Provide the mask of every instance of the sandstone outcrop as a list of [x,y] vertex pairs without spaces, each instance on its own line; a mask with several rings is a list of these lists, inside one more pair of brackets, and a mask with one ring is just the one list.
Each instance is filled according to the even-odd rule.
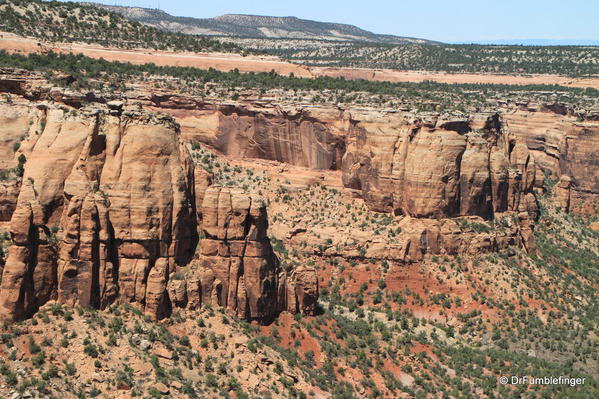
[[599,198],[599,166],[597,162],[599,158],[599,124],[592,120],[581,120],[562,109],[558,108],[518,111],[505,113],[504,117],[510,128],[511,132],[524,141],[537,162],[553,179],[558,181],[557,194],[562,200],[562,207],[569,210],[575,207],[579,210],[595,213]]
[[[60,108],[45,106],[15,114],[16,126],[44,126],[27,134],[20,149],[27,158],[21,186],[16,182],[3,182],[0,192],[1,218],[11,221],[12,245],[5,263],[0,290],[0,317],[5,320],[18,320],[29,316],[51,299],[70,306],[103,308],[113,303],[130,303],[152,317],[161,318],[169,314],[173,306],[196,308],[203,304],[221,305],[240,317],[264,321],[272,319],[282,310],[314,312],[318,293],[316,274],[313,269],[303,268],[287,273],[282,272],[267,235],[266,205],[261,199],[251,197],[238,190],[211,187],[213,176],[194,165],[180,136],[178,125],[169,116],[155,116],[119,103],[110,103],[106,109],[83,109],[73,112]],[[200,232],[204,236],[197,259],[193,261]],[[179,278],[181,269],[186,266],[193,272],[183,280]]]
[[[351,157],[349,165],[342,166],[342,160],[357,128],[365,129],[374,145],[396,145],[384,142],[385,138],[393,130],[401,129],[412,116],[402,111],[355,107],[345,108],[329,105],[291,105],[269,100],[235,102],[225,101],[206,102],[199,98],[164,92],[158,94],[138,90],[125,101],[138,103],[151,111],[164,112],[174,117],[180,123],[183,140],[203,142],[228,155],[273,160],[316,169],[357,169]],[[572,203],[578,209],[593,211],[599,199],[599,176],[595,162],[599,133],[597,112],[574,110],[563,104],[517,104],[516,108],[503,102],[498,111],[502,113],[501,130],[525,143],[536,164],[535,185],[541,186],[544,173],[548,173],[558,180],[564,174],[571,178]],[[50,100],[78,107],[85,102],[110,103],[115,97],[108,94],[78,93],[68,89],[54,87],[41,73],[0,67],[0,91],[35,100]],[[430,129],[449,131],[464,135],[472,130],[489,130],[492,124],[485,126],[486,122],[475,115],[471,120],[449,116],[427,116],[420,114],[421,122]],[[480,214],[486,211],[488,204],[473,204],[468,198],[464,203],[460,200],[459,213],[470,212]],[[15,125],[16,131],[27,132],[38,127],[40,123],[34,123],[30,128],[9,116],[5,123]],[[371,193],[370,203],[389,202],[390,198],[384,189]],[[388,172],[374,164],[381,174],[378,185],[388,178]],[[465,166],[473,162],[476,152],[471,148],[465,161]],[[447,208],[456,208],[455,199],[444,198]],[[468,190],[468,185],[461,180],[458,191]],[[9,134],[3,137],[13,141],[18,137]],[[379,162],[383,158],[380,154],[372,161]],[[7,151],[7,162],[14,162]],[[430,203],[441,200],[438,194]],[[476,148],[475,139],[468,145]],[[476,178],[485,178],[481,171]],[[427,145],[419,138],[419,145]],[[373,180],[372,187],[379,189]],[[421,171],[425,175],[432,171]]]
[[179,98],[165,97],[152,97],[153,109],[160,109],[174,116],[181,123],[184,136],[187,140],[197,140],[209,145],[227,155],[238,157],[267,159],[315,169],[340,169],[345,142],[336,125],[344,121],[343,112],[335,109],[313,110],[244,104],[245,106],[202,104],[183,102]]
[[183,143],[179,140],[177,127],[170,118],[156,118],[143,113],[129,112],[128,116],[116,117],[99,110],[80,111],[80,115],[74,116],[60,109],[49,109],[44,131],[30,137],[28,159],[15,211],[11,221],[12,246],[4,269],[0,297],[0,314],[3,319],[14,320],[26,317],[51,298],[72,306],[102,307],[116,301],[133,303],[153,317],[161,317],[168,313],[169,302],[166,287],[169,272],[178,264],[186,264],[193,254],[196,234],[193,204],[193,170]]
[[460,216],[480,216],[488,219],[498,212],[519,211],[523,198],[532,193],[536,176],[535,162],[524,144],[504,129],[498,115],[481,115],[467,121],[452,121],[434,117],[430,120],[420,118],[412,120],[406,118],[395,122],[395,127],[374,133],[369,127],[369,121],[356,122],[348,139],[347,151],[343,159],[343,181],[345,186],[361,190],[367,205],[374,210],[425,218],[438,218]]
[[303,226],[292,229],[278,222],[273,225],[272,236],[297,247],[301,246],[306,251],[311,252],[318,256],[337,257],[366,260],[370,259],[394,261],[405,263],[418,263],[428,255],[469,256],[477,257],[486,254],[504,250],[512,246],[520,247],[532,253],[536,252],[536,247],[533,234],[533,222],[526,212],[496,213],[494,221],[487,221],[478,216],[439,219],[403,217],[399,224],[402,233],[390,240],[386,237],[375,237],[369,232]]
[[[513,208],[518,190],[510,189],[511,200],[506,197],[503,181],[516,181],[526,165],[528,174],[534,173],[534,185],[541,188],[546,172],[558,179],[564,174],[572,178],[571,192],[574,204],[584,204],[590,210],[599,200],[599,179],[595,160],[599,128],[594,121],[577,114],[558,105],[550,105],[518,111],[501,109],[501,117],[474,113],[471,118],[419,114],[416,118],[412,113],[372,108],[339,108],[331,106],[292,107],[263,102],[236,104],[208,104],[174,96],[165,96],[148,99],[148,108],[172,114],[181,124],[185,138],[205,143],[230,156],[268,159],[316,169],[342,169],[350,187],[373,188],[367,199],[375,208],[395,209],[415,207],[413,214],[430,213],[424,208],[442,205],[441,215],[472,214],[482,215]],[[486,178],[486,171],[478,168],[488,152],[492,155],[492,166],[499,168],[489,171],[496,179],[494,189],[503,188],[488,201],[481,198],[486,194],[467,192]],[[410,194],[426,195],[418,181],[429,176],[446,180],[447,197],[438,187],[428,192],[433,197],[422,199],[414,198]],[[364,134],[374,155],[364,160],[354,146],[362,146],[359,134]],[[394,185],[389,181],[398,179],[401,175],[401,189],[391,197],[386,186]],[[476,176],[459,176],[459,185],[452,180],[462,168],[476,170]],[[522,160],[511,160],[512,146],[517,144],[521,147],[515,155],[523,155],[522,150],[529,149]],[[432,164],[427,160],[424,169],[414,166],[422,154],[434,160]],[[438,161],[427,148],[451,152]],[[451,159],[456,153],[466,157],[460,164],[451,165]],[[422,133],[411,137],[407,132],[412,126]],[[442,164],[446,171],[430,170]],[[493,148],[485,148],[480,135]],[[457,192],[467,197],[457,201]],[[399,158],[406,157],[407,162],[404,166]],[[357,178],[371,174],[371,179]]]
[[0,222],[6,222],[10,221],[15,210],[18,196],[20,189],[20,181],[2,181],[0,184]]
[[200,285],[203,302],[213,301],[242,317],[254,319],[264,319],[272,316],[276,313],[277,288],[279,284],[278,266],[266,234],[266,205],[258,199],[245,195],[239,191],[214,187],[206,191],[203,203],[203,216],[202,231],[206,234],[200,245],[201,257],[199,263],[198,273],[201,277]]
[[311,314],[315,313],[318,294],[318,283],[315,270],[307,267],[298,268],[288,275],[281,270],[278,260],[274,254],[267,233],[267,221],[266,204],[261,198],[244,194],[242,190],[218,187],[208,187],[204,194],[202,210],[202,227],[203,237],[201,241],[199,258],[192,263],[189,274],[183,279],[175,280],[170,284],[169,289],[174,306],[195,308],[203,304],[220,305],[239,317],[251,320],[265,321],[270,320],[283,310]]
[[[204,196],[206,191],[211,184],[213,179],[212,175],[200,166],[195,166],[194,173],[195,207],[196,217],[199,222],[203,219],[202,213],[202,209]],[[198,227],[199,225],[202,223],[198,223]]]
[[555,197],[555,201],[556,205],[561,207],[564,211],[568,212],[570,210],[571,196],[571,185],[572,181],[569,176],[563,175],[555,186],[554,189]]
[[[372,192],[364,194],[375,209],[414,209],[414,215],[431,213],[425,210],[444,203],[439,215],[491,215],[497,211],[514,209],[518,194],[514,186],[505,193],[505,180],[518,184],[518,173],[534,174],[534,186],[542,186],[545,172],[557,179],[564,174],[572,178],[572,196],[575,203],[596,202],[598,195],[595,157],[597,126],[593,121],[580,122],[572,111],[550,105],[524,111],[502,111],[502,117],[477,114],[470,118],[418,114],[419,121],[413,126],[419,131],[435,132],[438,136],[422,134],[410,138],[406,145],[397,130],[409,130],[415,118],[413,114],[383,110],[314,106],[307,108],[278,106],[270,103],[247,103],[232,105],[202,103],[175,96],[154,96],[148,106],[171,114],[180,122],[186,139],[201,141],[231,156],[268,159],[316,169],[343,169],[349,187],[366,188]],[[416,180],[427,179],[429,175],[439,175],[449,194],[433,189],[431,198],[417,199],[418,195],[426,195]],[[486,168],[477,167],[487,162],[495,168],[489,171],[492,177],[490,201],[481,199],[487,194],[468,191],[481,183],[488,189]],[[365,134],[374,156],[362,158],[354,146],[362,146],[359,134]],[[399,179],[397,174],[402,176],[401,190],[405,195],[394,194],[392,199],[388,191],[389,180]],[[435,159],[423,169],[414,166],[422,154]],[[450,151],[439,161],[426,147]],[[521,156],[528,149],[523,160],[510,159],[515,143],[520,143],[515,156]],[[452,167],[451,159],[456,153],[465,158]],[[430,170],[436,164],[447,168],[443,172]],[[467,174],[459,176],[459,185],[454,182],[458,170]],[[410,161],[404,166],[398,158],[405,157]],[[486,148],[481,138],[493,148]],[[489,137],[488,132],[493,132],[497,138]],[[484,161],[489,152],[491,160]],[[460,200],[453,194],[459,192]]]

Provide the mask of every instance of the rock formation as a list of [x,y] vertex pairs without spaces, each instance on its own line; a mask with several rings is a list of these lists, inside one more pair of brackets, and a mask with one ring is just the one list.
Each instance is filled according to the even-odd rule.
[[[514,112],[502,112],[502,117],[479,114],[470,119],[420,114],[418,123],[413,114],[372,109],[345,109],[323,106],[304,108],[279,106],[267,103],[249,103],[230,105],[200,103],[177,96],[154,96],[148,102],[148,108],[172,114],[181,124],[185,139],[203,142],[231,156],[268,159],[316,169],[343,169],[349,187],[363,188],[362,184],[371,192],[366,196],[374,209],[405,209],[415,215],[431,214],[426,210],[443,203],[439,215],[491,215],[498,210],[511,209],[518,195],[512,186],[512,205],[508,204],[504,181],[515,182],[520,178],[516,169],[528,168],[527,174],[534,173],[534,184],[541,187],[545,172],[552,174],[555,179],[567,174],[572,180],[572,196],[575,203],[596,202],[599,195],[598,182],[593,162],[599,129],[593,121],[580,122],[575,115],[559,106],[550,106]],[[449,197],[437,190],[430,199],[426,195],[436,191],[423,190],[418,180],[427,179],[430,174],[448,182]],[[489,192],[485,168],[479,169],[480,162],[495,166],[490,172],[495,180],[497,197],[482,198]],[[360,135],[368,140],[367,146],[374,154],[363,159],[356,148],[365,145]],[[475,176],[459,176],[460,184],[454,185],[458,170],[476,170]],[[520,161],[509,159],[515,143],[520,143],[516,155],[527,155]],[[420,155],[436,159],[421,169],[417,164]],[[406,145],[403,138],[412,127],[422,134],[410,138]],[[403,187],[393,197],[389,196],[388,184]],[[432,153],[441,149],[450,151],[439,161]],[[471,188],[479,189],[480,178],[485,186],[483,193],[467,192]],[[455,154],[466,157],[458,164],[450,165]],[[407,200],[413,194],[426,196],[422,199]],[[435,164],[449,169],[435,172]],[[401,183],[389,183],[402,175]],[[527,159],[534,162],[534,167],[525,163]],[[375,173],[368,162],[374,162]],[[489,152],[491,160],[485,162]],[[408,163],[403,165],[403,156]],[[517,166],[513,162],[524,162]]]
[[572,182],[569,176],[563,175],[565,176],[561,176],[560,181],[555,185],[554,189],[555,197],[555,201],[556,205],[562,207],[567,213],[570,209],[571,197],[571,184]]
[[302,247],[306,251],[312,251],[314,255],[334,258],[339,257],[350,259],[386,261],[395,261],[407,264],[421,262],[429,255],[466,256],[479,257],[483,255],[508,249],[511,245],[520,247],[532,253],[536,252],[536,247],[533,234],[534,220],[525,212],[506,212],[495,214],[495,221],[486,221],[478,216],[439,219],[403,217],[399,223],[402,233],[392,238],[373,236],[367,232],[322,228],[299,227],[291,228],[280,223],[274,223],[271,235],[286,242],[289,246]]
[[470,119],[433,115],[414,115],[409,113],[367,109],[344,110],[325,106],[302,109],[279,107],[269,104],[220,105],[189,102],[167,96],[152,98],[151,109],[162,109],[181,120],[183,133],[188,140],[201,141],[231,156],[268,159],[316,169],[343,169],[344,186],[359,190],[370,207],[375,210],[408,214],[417,217],[450,217],[464,215],[478,215],[490,219],[495,212],[519,211],[520,199],[527,197],[526,203],[530,206],[533,186],[542,184],[542,175],[524,141],[512,134],[498,114],[479,114]]
[[[11,221],[12,245],[4,268],[0,290],[0,317],[6,320],[17,320],[29,316],[50,299],[72,306],[102,308],[114,302],[130,303],[156,319],[169,315],[172,306],[198,306],[203,303],[222,305],[241,317],[263,320],[271,319],[282,310],[313,312],[318,292],[315,270],[299,269],[288,277],[281,271],[266,234],[266,206],[258,199],[249,197],[238,191],[210,188],[211,176],[199,167],[195,167],[179,134],[179,126],[169,117],[151,115],[137,109],[124,108],[123,103],[110,102],[107,110],[85,109],[75,112],[43,107],[44,122],[22,142],[22,148],[27,160],[20,190],[17,182],[5,182],[0,192],[1,218]],[[196,251],[199,223],[202,219],[205,238],[202,242],[199,258],[191,265],[194,275],[187,281],[177,280],[178,268],[189,265]],[[21,118],[32,117],[26,111]]]
[[79,116],[70,115],[59,109],[48,110],[48,120],[43,131],[29,138],[31,147],[16,207],[11,223],[12,246],[5,266],[0,293],[0,314],[5,319],[13,320],[26,317],[51,298],[72,306],[103,307],[115,301],[134,303],[151,316],[160,317],[168,313],[169,300],[165,289],[169,272],[178,264],[185,264],[193,254],[196,233],[193,206],[193,170],[187,153],[178,136],[177,127],[170,118],[156,118],[143,113],[130,113],[126,116],[111,116],[98,110]]
[[559,181],[556,194],[563,200],[561,206],[568,210],[575,207],[579,210],[595,213],[599,200],[599,170],[597,162],[599,158],[599,126],[596,121],[576,117],[558,107],[546,108],[529,108],[508,113],[503,115],[512,133],[523,140],[539,165],[555,180]]
[[343,181],[345,186],[360,190],[368,206],[374,210],[406,214],[414,217],[435,218],[476,215],[485,218],[492,218],[494,213],[519,210],[525,197],[532,194],[536,173],[535,163],[524,144],[504,130],[498,115],[480,116],[475,120],[405,119],[395,127],[374,133],[368,129],[368,123],[356,123],[348,139],[347,151],[343,159]]
[[2,181],[0,184],[0,222],[7,222],[11,220],[13,214],[15,209],[18,196],[20,189],[20,181]]
[[[33,106],[27,101],[3,103],[0,118],[4,135],[0,148],[0,161],[5,169],[14,167],[18,154],[27,159],[24,178],[0,184],[0,220],[11,220],[13,244],[5,267],[0,296],[0,313],[9,320],[25,317],[51,298],[72,305],[103,307],[114,302],[129,302],[156,318],[167,315],[172,307],[195,307],[208,303],[225,306],[233,313],[249,319],[267,320],[282,310],[314,312],[319,288],[314,270],[304,267],[282,272],[266,235],[266,210],[261,199],[230,189],[211,187],[212,176],[191,162],[183,141],[200,141],[227,155],[274,160],[314,169],[341,169],[344,186],[361,195],[372,210],[407,215],[410,222],[392,249],[373,242],[366,255],[383,259],[388,251],[406,262],[419,261],[424,254],[456,254],[493,251],[514,244],[534,252],[533,226],[538,213],[534,192],[547,172],[560,181],[555,187],[557,201],[567,210],[598,193],[595,160],[597,128],[591,123],[573,121],[573,115],[558,108],[534,112],[531,132],[520,111],[506,114],[475,114],[468,118],[372,108],[341,109],[333,106],[293,107],[260,101],[230,104],[216,101],[210,104],[189,97],[140,93],[135,101],[149,110],[169,113],[171,117],[157,117],[125,104],[132,99],[105,98],[102,112],[80,104],[98,99],[36,83],[24,74],[0,81],[0,89],[25,98],[51,101]],[[505,216],[517,223],[502,235],[475,234],[448,217],[495,219]],[[194,260],[198,235],[204,236]],[[51,105],[53,101],[78,108]]]
[[311,111],[304,109],[256,106],[247,105],[240,107],[231,105],[191,104],[178,98],[166,97],[152,97],[152,109],[160,109],[176,117],[182,126],[182,131],[186,139],[200,141],[211,146],[225,154],[237,157],[267,159],[315,169],[340,169],[345,143],[343,135],[338,131],[336,123],[343,122],[343,112],[335,109]]
[[190,272],[184,279],[174,280],[169,289],[175,306],[184,307],[197,307],[203,304],[221,305],[240,318],[264,321],[272,319],[282,310],[311,314],[315,313],[318,294],[318,283],[314,269],[303,267],[296,269],[289,275],[282,271],[267,236],[267,220],[266,205],[261,198],[244,194],[242,190],[217,187],[208,187],[204,194],[202,210],[202,227],[203,237],[200,244],[200,257],[191,264]]
[[[414,115],[402,111],[352,107],[345,109],[337,106],[323,105],[306,107],[266,101],[244,102],[216,101],[208,103],[196,98],[168,93],[157,94],[140,91],[127,101],[135,101],[152,112],[159,111],[173,116],[181,126],[184,141],[201,141],[228,155],[239,157],[260,158],[316,169],[353,169],[346,179],[355,179],[350,186],[356,186],[356,149],[345,149],[352,144],[358,129],[367,133],[370,148],[389,152],[390,147],[401,144],[396,142],[397,130],[406,129],[413,121]],[[564,174],[571,178],[572,203],[579,209],[593,210],[599,200],[599,177],[595,163],[598,133],[595,113],[580,113],[560,104],[519,105],[516,110],[503,104],[500,109],[502,115],[499,130],[509,133],[509,141],[517,140],[524,144],[535,163],[535,184],[540,185],[546,172],[557,181]],[[109,98],[97,98],[91,93],[83,94],[53,87],[41,74],[9,69],[0,69],[0,91],[37,100],[50,100],[79,107],[84,102],[109,102]],[[423,130],[456,132],[463,137],[468,133],[484,130],[485,120],[478,114],[471,121],[459,118],[419,114]],[[379,153],[369,161],[383,163],[374,166],[382,176],[364,184],[375,189],[369,196],[369,202],[375,207],[398,209],[407,205],[395,204],[389,205],[390,198],[386,188],[377,187],[390,178],[396,179],[387,168],[392,163]],[[488,214],[488,201],[474,205],[470,200],[480,200],[479,196],[470,194],[464,204],[460,201],[458,212],[455,199],[437,193],[427,202],[447,202],[440,214]],[[0,121],[14,127],[5,137],[11,142],[31,129],[3,111],[7,117]],[[451,138],[446,136],[444,143],[426,142],[433,137],[418,137],[416,145],[407,145],[408,155],[417,154],[426,146],[450,145]],[[473,157],[483,159],[485,150],[481,152],[476,138],[471,138],[464,166],[468,169]],[[407,187],[399,190],[408,193],[420,189],[406,179]],[[465,193],[469,186],[465,178],[455,190]],[[427,174],[439,172],[421,170],[422,176],[409,176],[409,180],[425,178]],[[462,139],[455,149],[462,154],[465,144]],[[493,154],[496,167],[502,161],[499,154]],[[441,179],[449,179],[453,173],[449,171]],[[405,198],[395,192],[394,199]],[[480,173],[474,178],[485,178]],[[453,183],[448,180],[451,192]],[[502,175],[506,171],[494,171]]]

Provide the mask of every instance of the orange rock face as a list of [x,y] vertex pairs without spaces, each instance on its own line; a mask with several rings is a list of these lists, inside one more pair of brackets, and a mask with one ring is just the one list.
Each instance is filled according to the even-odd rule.
[[369,124],[357,123],[348,140],[347,151],[343,159],[343,180],[346,187],[360,189],[369,207],[375,210],[405,214],[415,217],[438,218],[458,216],[479,216],[490,219],[496,212],[515,211],[520,209],[522,197],[532,192],[536,174],[535,163],[524,144],[504,130],[498,115],[482,116],[479,120],[456,121],[435,119],[430,121],[405,119],[397,122],[396,127],[375,133],[367,129]]
[[[29,316],[51,299],[70,306],[103,308],[115,302],[130,303],[154,318],[166,317],[173,307],[197,307],[203,304],[221,305],[240,317],[259,320],[271,319],[283,310],[314,312],[318,292],[316,275],[313,269],[302,269],[288,276],[281,271],[267,236],[266,205],[261,199],[250,197],[237,190],[210,188],[211,176],[202,169],[195,167],[180,137],[178,125],[169,117],[159,117],[109,104],[110,112],[94,109],[77,115],[58,109],[46,109],[43,128],[22,143],[27,160],[20,190],[18,182],[5,182],[0,199],[2,218],[11,220],[12,247],[4,268],[0,290],[0,317],[11,322]],[[203,221],[201,231],[206,237],[200,246],[200,257],[189,267],[193,272],[186,281],[178,278],[177,268],[189,265],[196,253],[199,221]]]
[[10,221],[15,210],[18,195],[20,190],[20,186],[19,182],[11,181],[5,182],[0,182],[0,221],[5,222]]
[[[415,215],[491,215],[499,210],[518,209],[519,191],[525,191],[532,175],[536,187],[542,186],[545,172],[558,179],[565,174],[572,179],[571,194],[573,205],[583,204],[589,211],[599,200],[599,180],[593,160],[597,158],[599,130],[594,120],[579,121],[572,110],[558,104],[523,109],[501,108],[501,116],[475,115],[469,121],[440,116],[423,117],[417,122],[412,114],[373,108],[342,108],[327,106],[295,107],[264,102],[229,105],[202,103],[178,96],[154,96],[146,100],[148,108],[172,114],[181,124],[184,138],[207,144],[230,156],[267,159],[315,169],[343,169],[347,187],[360,189],[373,209],[398,211]],[[516,188],[524,178],[524,190]],[[442,152],[441,159],[435,155],[438,150]],[[463,158],[456,163],[456,154]]]
[[11,224],[12,246],[5,266],[0,294],[0,313],[3,319],[14,320],[26,317],[52,298],[69,305],[102,307],[115,301],[134,303],[147,313],[155,317],[165,316],[169,303],[166,288],[169,271],[177,265],[186,263],[192,257],[196,232],[193,205],[193,169],[186,167],[188,154],[178,137],[177,126],[169,119],[159,120],[144,114],[126,116],[109,116],[99,111],[82,118],[67,116],[60,110],[50,110],[44,131],[33,137],[21,189]]
[[[215,298],[218,304],[229,309],[240,317],[255,319],[263,319],[276,313],[277,290],[279,276],[277,272],[277,264],[266,234],[266,205],[258,199],[245,195],[240,191],[227,189],[211,188],[206,191],[203,204],[203,220],[202,229],[206,237],[201,243],[201,256],[199,264],[199,274],[203,277],[200,284],[204,299]],[[266,304],[271,304],[271,309],[266,308]]]
[[282,310],[311,314],[315,312],[318,295],[318,284],[315,270],[307,267],[297,269],[289,275],[282,271],[267,236],[267,220],[266,205],[261,198],[244,194],[242,190],[209,186],[204,193],[202,212],[203,219],[202,226],[203,238],[200,245],[200,257],[192,264],[190,276],[171,285],[173,305],[181,307],[196,307],[202,304],[220,305],[239,317],[247,319],[265,321],[273,318]]
[[558,181],[555,191],[559,199],[559,205],[568,210],[575,207],[579,210],[596,213],[596,208],[599,203],[599,170],[596,165],[599,157],[599,125],[596,120],[580,120],[565,109],[547,109],[541,107],[537,109],[527,109],[506,113],[504,117],[513,133],[524,141],[537,162],[546,171],[551,174],[553,179]]
[[172,115],[181,123],[184,137],[189,140],[197,140],[209,145],[227,155],[238,157],[267,159],[315,169],[339,169],[344,150],[344,138],[336,128],[336,123],[343,122],[343,112],[336,109],[316,110],[297,109],[293,107],[287,109],[277,106],[268,105],[254,106],[247,104],[242,107],[225,105],[205,104],[192,104],[173,102],[173,98],[155,98],[151,109],[159,109]]

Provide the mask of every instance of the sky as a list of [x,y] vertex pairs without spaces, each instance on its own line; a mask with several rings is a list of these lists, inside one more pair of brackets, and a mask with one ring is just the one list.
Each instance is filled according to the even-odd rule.
[[335,22],[351,24],[376,33],[423,38],[445,42],[485,42],[502,40],[545,39],[571,41],[582,40],[599,42],[599,0],[415,0],[245,0],[95,0],[105,4],[159,8],[173,15],[201,18],[208,18],[229,13],[280,16],[292,16],[326,22]]

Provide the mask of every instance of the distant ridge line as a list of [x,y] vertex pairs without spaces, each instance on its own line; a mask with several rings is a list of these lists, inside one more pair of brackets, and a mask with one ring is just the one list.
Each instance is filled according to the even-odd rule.
[[347,42],[359,42],[393,44],[433,44],[438,42],[424,39],[374,33],[349,24],[316,21],[303,19],[292,16],[285,17],[265,16],[246,14],[226,14],[212,18],[199,18],[176,16],[171,15],[159,9],[113,5],[109,5],[87,2],[87,4],[107,9],[121,14],[127,18],[141,23],[169,31],[210,36],[226,36],[248,38],[287,39],[302,39]]

